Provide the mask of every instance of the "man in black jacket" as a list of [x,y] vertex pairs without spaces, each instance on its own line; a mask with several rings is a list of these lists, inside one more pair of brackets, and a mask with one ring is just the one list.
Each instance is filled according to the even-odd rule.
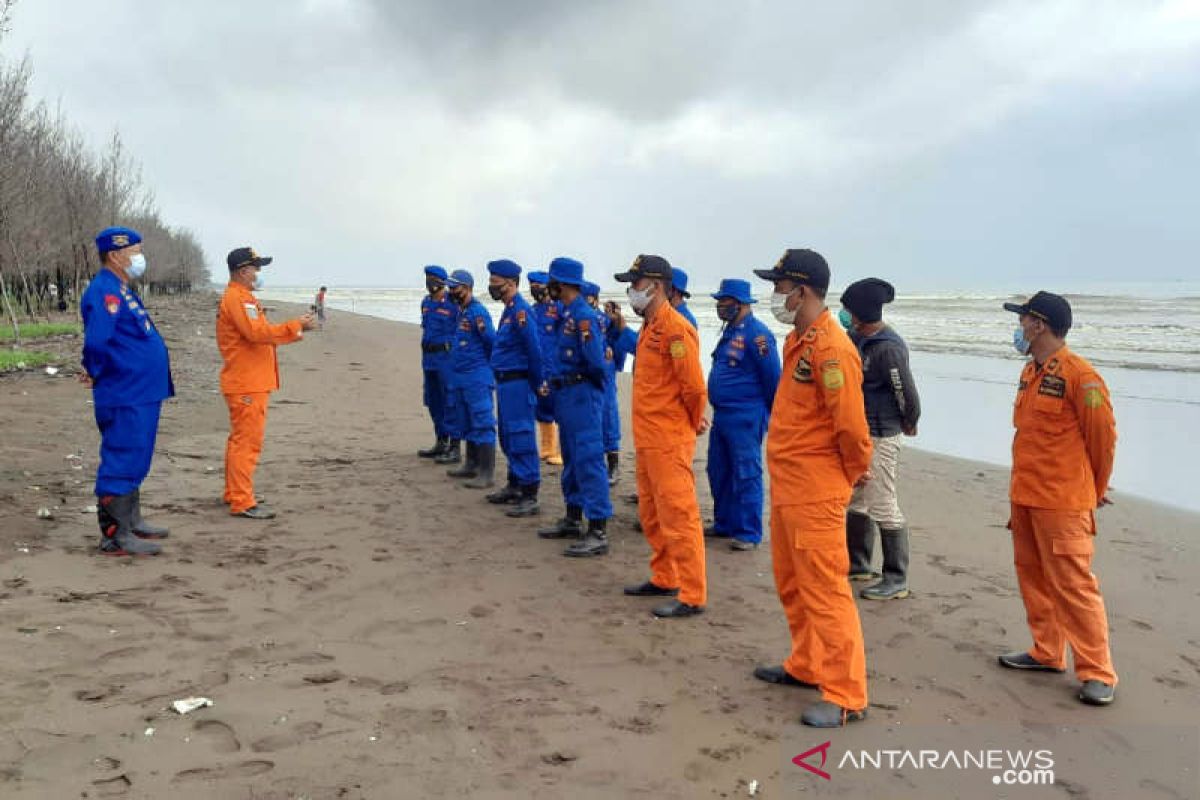
[[850,580],[871,580],[878,576],[870,568],[874,545],[874,526],[880,529],[883,558],[882,579],[859,593],[862,598],[874,600],[900,599],[908,596],[909,534],[905,518],[899,506],[896,487],[901,445],[904,436],[915,436],[920,412],[919,396],[910,371],[907,346],[900,335],[882,321],[882,306],[895,298],[894,288],[882,279],[869,278],[852,283],[841,296],[842,310],[839,316],[859,350],[863,367],[863,388],[867,419],[873,444],[870,482],[855,490],[848,509],[846,527],[850,564]]

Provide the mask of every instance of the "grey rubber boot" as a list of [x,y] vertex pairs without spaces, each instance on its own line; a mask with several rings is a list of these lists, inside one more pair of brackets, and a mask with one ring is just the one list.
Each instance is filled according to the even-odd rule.
[[610,550],[606,532],[606,526],[607,520],[589,520],[588,528],[583,537],[570,545],[564,550],[563,555],[570,557],[593,557],[605,555]]
[[870,566],[874,548],[875,534],[875,526],[870,517],[853,512],[846,512],[846,537],[850,563],[849,574],[850,581],[861,581],[872,580],[878,577],[878,573],[873,572]]
[[459,467],[447,471],[448,476],[454,478],[474,478],[477,473],[477,461],[478,445],[467,441],[466,446],[466,455],[464,463]]
[[862,598],[873,600],[886,600],[906,598],[910,594],[907,584],[907,572],[909,564],[909,534],[907,526],[895,529],[880,529],[881,545],[883,553],[883,575],[882,580],[859,593]]
[[491,488],[494,484],[494,477],[496,454],[496,446],[492,444],[481,444],[475,446],[476,460],[476,476],[464,484],[465,488],[478,489]]
[[97,506],[97,513],[101,536],[99,547],[100,552],[106,555],[155,555],[161,552],[161,548],[156,544],[140,539],[132,532],[132,520],[133,493],[124,495],[100,497]]
[[538,501],[539,484],[534,484],[526,486],[519,487],[520,496],[511,509],[506,510],[506,515],[513,518],[535,516],[540,513],[540,507]]
[[618,473],[620,458],[619,452],[614,451],[606,453],[606,458],[608,479],[608,483],[611,488],[618,483],[619,477]]
[[461,440],[451,438],[446,440],[445,445],[441,454],[433,458],[434,463],[439,464],[455,464],[461,462]]
[[564,518],[559,519],[553,526],[537,530],[537,534],[541,539],[578,538],[582,533],[582,507],[568,504]]
[[134,534],[140,538],[147,539],[165,539],[170,535],[167,528],[150,524],[141,516],[140,499],[140,487],[132,493],[132,504],[131,527]]

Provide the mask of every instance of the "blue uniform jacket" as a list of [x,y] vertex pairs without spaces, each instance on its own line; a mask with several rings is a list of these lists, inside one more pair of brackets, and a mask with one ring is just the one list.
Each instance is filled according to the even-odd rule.
[[720,339],[712,354],[712,365],[708,382],[709,401],[715,409],[760,407],[769,415],[781,372],[781,364],[774,335],[761,320],[749,313],[739,324],[725,326]]
[[556,376],[569,378],[574,375],[582,375],[599,388],[603,388],[606,375],[605,364],[605,342],[600,329],[599,314],[587,304],[581,294],[570,304],[563,309],[557,344],[557,357],[553,366]]
[[93,400],[96,407],[129,406],[162,401],[174,395],[167,348],[137,294],[109,269],[102,269],[91,281],[82,295],[80,307],[84,328],[82,366],[93,381]]
[[459,309],[446,293],[443,300],[436,300],[427,295],[421,302],[422,350],[422,369],[427,370],[436,370],[444,365],[449,353],[449,348],[443,352],[428,352],[424,348],[452,345],[458,320]]
[[[627,357],[636,354],[637,345],[640,334],[640,330],[633,330],[627,323],[624,328],[619,332],[609,326],[607,330],[606,338],[612,349],[614,367],[616,371],[623,371]],[[698,324],[695,318],[685,304],[681,304],[676,310],[698,331]]]
[[554,300],[548,300],[535,304],[532,308],[535,317],[543,355],[547,361],[552,361],[555,357],[555,350],[557,346],[558,330],[563,308],[561,302]]
[[471,302],[460,311],[451,356],[450,385],[460,387],[479,382],[492,386],[493,380],[490,362],[495,336],[490,314],[477,299],[472,298]]
[[692,326],[694,328],[698,330],[698,323],[695,317],[688,307],[686,302],[680,304],[675,310],[682,315]]
[[518,294],[503,310],[499,322],[490,361],[492,370],[496,372],[527,371],[529,385],[535,391],[540,387],[544,379],[541,344],[535,316],[527,301]]

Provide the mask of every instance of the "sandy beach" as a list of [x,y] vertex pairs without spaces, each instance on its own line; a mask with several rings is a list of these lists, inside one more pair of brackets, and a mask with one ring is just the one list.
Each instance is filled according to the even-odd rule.
[[[771,576],[769,548],[744,554],[709,548],[709,612],[690,620],[654,620],[650,600],[625,598],[620,587],[646,579],[648,547],[633,526],[635,507],[617,499],[609,558],[571,561],[533,534],[540,520],[511,520],[414,453],[429,442],[415,326],[338,312],[323,330],[279,351],[283,388],[273,396],[257,489],[281,515],[268,523],[230,518],[220,500],[226,411],[217,389],[219,360],[213,336],[216,295],[147,300],[171,351],[178,397],[165,406],[154,466],[142,490],[148,518],[172,527],[162,556],[134,561],[97,555],[92,490],[98,443],[87,391],[74,378],[78,341],[60,343],[70,358],[56,377],[34,371],[0,378],[0,797],[95,798],[746,797],[955,797],[1190,798],[1200,796],[1200,625],[1197,621],[1200,516],[1117,494],[1100,516],[1095,567],[1107,602],[1119,685],[1116,704],[1099,710],[1075,702],[1073,677],[1000,670],[994,656],[1029,644],[1007,533],[1007,470],[912,450],[906,452],[900,490],[913,532],[912,598],[889,603],[861,602],[872,701],[868,720],[837,732],[804,729],[797,718],[814,693],[764,685],[749,675],[756,663],[778,663],[790,644]],[[1054,786],[1001,786],[987,770],[838,767],[845,751],[949,749],[1052,750]],[[827,781],[790,759],[828,741]],[[542,521],[562,512],[555,468],[544,477]],[[619,499],[633,490],[632,437],[625,435]],[[179,716],[169,704],[192,694],[212,698],[213,706]],[[702,440],[695,458],[701,507],[709,512]],[[281,305],[276,320],[298,310]]]

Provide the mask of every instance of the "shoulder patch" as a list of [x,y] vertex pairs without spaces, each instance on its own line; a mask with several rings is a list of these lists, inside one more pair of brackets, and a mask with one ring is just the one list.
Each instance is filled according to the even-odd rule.
[[1103,394],[1099,388],[1092,387],[1086,389],[1084,395],[1084,405],[1089,409],[1095,409],[1101,407],[1104,402]]
[[109,294],[104,296],[104,305],[107,311],[111,314],[117,314],[119,311],[121,303],[120,299],[115,295]]
[[518,325],[522,327],[526,326],[527,320],[527,314],[525,310],[518,310],[516,313],[516,320]]
[[674,359],[681,359],[685,357],[687,353],[687,349],[686,345],[682,339],[675,339],[670,342],[669,347],[670,356]]
[[826,389],[835,391],[843,388],[845,381],[844,374],[837,360],[830,360],[823,363],[821,367],[822,377],[822,382]]
[[476,319],[476,326],[477,330],[481,331],[485,330],[486,326],[485,320],[483,316],[477,316]]

